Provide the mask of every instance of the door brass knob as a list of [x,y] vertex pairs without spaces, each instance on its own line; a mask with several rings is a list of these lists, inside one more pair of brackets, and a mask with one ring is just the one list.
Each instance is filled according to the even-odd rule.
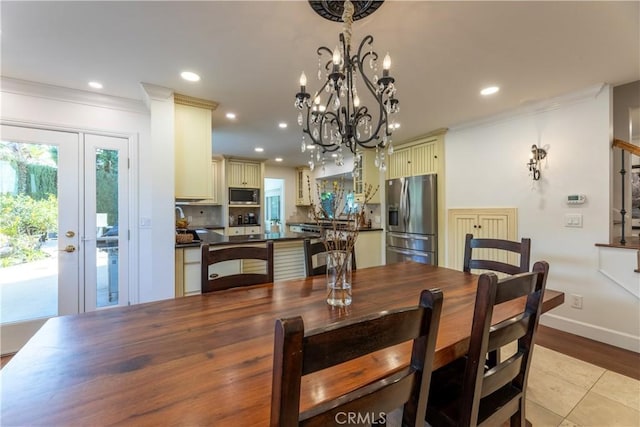
[[76,248],[74,245],[67,245],[63,250],[66,252],[70,253],[75,252]]
[[65,234],[65,236],[70,238],[75,236],[75,233],[72,231],[67,231]]

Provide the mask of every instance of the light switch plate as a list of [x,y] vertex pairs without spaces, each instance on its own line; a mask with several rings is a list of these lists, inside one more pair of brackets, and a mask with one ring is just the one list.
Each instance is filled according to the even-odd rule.
[[580,228],[583,226],[582,214],[570,213],[572,214],[565,214],[565,227],[569,227]]

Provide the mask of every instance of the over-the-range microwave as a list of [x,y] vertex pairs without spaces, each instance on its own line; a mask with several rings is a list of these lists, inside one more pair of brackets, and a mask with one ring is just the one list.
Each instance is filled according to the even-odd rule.
[[258,205],[260,202],[260,189],[237,188],[233,188],[229,187],[229,204],[232,205],[236,204],[239,205]]

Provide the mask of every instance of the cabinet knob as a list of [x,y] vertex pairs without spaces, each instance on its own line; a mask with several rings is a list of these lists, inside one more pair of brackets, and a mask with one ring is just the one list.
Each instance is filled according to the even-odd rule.
[[473,225],[473,228],[478,228],[478,226],[477,225]]

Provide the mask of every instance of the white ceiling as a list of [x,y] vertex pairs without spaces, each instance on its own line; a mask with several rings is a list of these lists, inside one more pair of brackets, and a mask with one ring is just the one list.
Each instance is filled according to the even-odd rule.
[[[86,90],[89,79],[103,82],[105,94],[142,100],[141,81],[174,89],[178,93],[216,101],[221,105],[214,113],[213,149],[215,153],[269,159],[284,157],[286,166],[306,163],[308,154],[300,154],[301,131],[296,123],[297,111],[292,107],[301,71],[306,70],[310,91],[317,88],[317,46],[335,47],[342,25],[319,18],[306,1],[102,2],[1,2],[1,72],[3,76]],[[398,1],[388,0],[372,15],[353,24],[355,46],[367,33],[374,36],[374,47],[382,56],[389,50],[401,108],[398,120],[402,127],[393,135],[396,142],[415,138],[432,130],[476,120],[541,100],[573,92],[601,82],[617,85],[640,79],[640,2],[475,2]],[[179,73],[187,68],[203,76],[198,84],[181,81]],[[500,85],[500,93],[483,99],[478,90],[490,84]],[[228,110],[238,114],[233,123],[223,117]],[[286,131],[277,128],[280,121],[289,122]],[[261,145],[266,151],[258,155],[252,149]]]

